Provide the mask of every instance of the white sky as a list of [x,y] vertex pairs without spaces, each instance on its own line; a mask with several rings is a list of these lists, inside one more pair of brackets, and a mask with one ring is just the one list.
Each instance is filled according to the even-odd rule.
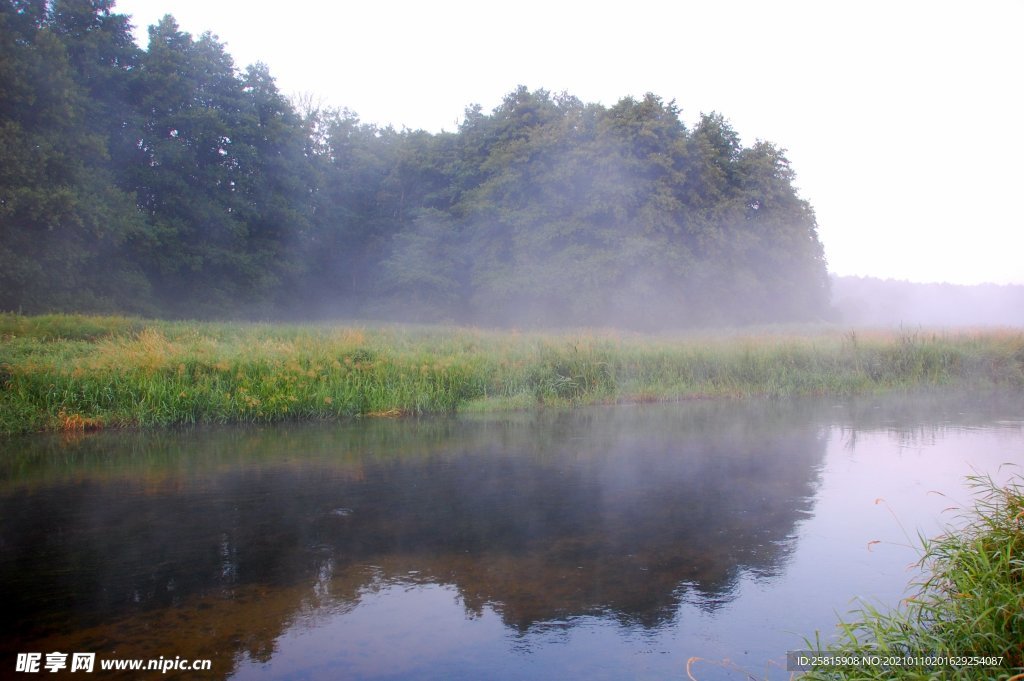
[[257,60],[266,63],[285,95],[312,94],[328,105],[352,109],[367,123],[453,131],[466,105],[479,102],[488,112],[518,85],[568,92],[585,101],[610,105],[622,97],[652,92],[679,105],[688,125],[703,111],[719,111],[730,119],[746,145],[761,137],[787,149],[802,194],[815,208],[830,270],[838,274],[960,283],[1024,283],[1024,0],[930,1],[719,0],[611,3],[523,0],[507,4],[459,0],[362,2],[294,0],[288,3],[233,0],[118,0],[116,10],[133,16],[141,45],[146,46],[146,27],[171,12],[185,32],[217,34],[240,68]]

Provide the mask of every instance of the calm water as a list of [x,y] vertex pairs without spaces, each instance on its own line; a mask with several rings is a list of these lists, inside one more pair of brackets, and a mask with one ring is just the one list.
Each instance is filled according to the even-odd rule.
[[963,477],[975,470],[1006,480],[1024,460],[1024,396],[859,399],[855,401],[712,402],[596,408],[571,412],[150,433],[104,433],[76,438],[42,437],[0,441],[0,595],[4,678],[13,675],[16,652],[94,652],[101,658],[212,658],[212,678],[259,679],[545,678],[560,679],[685,678],[688,659],[697,679],[786,678],[784,654],[819,629],[827,638],[858,596],[878,605],[898,603],[913,572],[917,530],[933,535],[954,518],[942,509],[971,501]]

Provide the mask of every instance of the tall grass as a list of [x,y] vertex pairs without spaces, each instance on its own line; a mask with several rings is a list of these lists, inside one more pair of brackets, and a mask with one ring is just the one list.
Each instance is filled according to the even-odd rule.
[[431,326],[329,326],[166,322],[114,317],[54,316],[32,317],[0,313],[0,433],[202,422],[233,422],[373,416],[564,404],[722,397],[854,394],[868,391],[954,385],[1024,387],[1024,334],[1018,331],[853,333],[824,329],[668,336],[645,336],[603,331],[543,334]]
[[[957,679],[1024,679],[1024,491],[1021,479],[1000,488],[989,477],[972,477],[978,496],[976,505],[965,518],[966,526],[934,540],[923,540],[923,579],[915,585],[918,592],[892,613],[865,606],[854,621],[841,623],[841,640],[829,646],[818,646],[816,652],[842,656],[911,658],[911,663],[898,665],[866,665],[843,668],[819,668],[800,677],[807,680],[874,679],[882,680]],[[986,658],[998,659],[998,664],[963,664],[972,657],[976,661]],[[939,658],[939,662],[928,663],[928,658]]]

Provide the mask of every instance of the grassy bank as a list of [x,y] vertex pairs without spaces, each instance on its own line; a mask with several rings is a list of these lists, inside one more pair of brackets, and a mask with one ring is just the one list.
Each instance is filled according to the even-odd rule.
[[264,421],[390,415],[562,404],[720,397],[852,394],[880,390],[943,386],[1007,386],[1024,389],[1024,332],[992,331],[934,333],[921,331],[857,332],[824,329],[786,330],[653,337],[606,332],[544,334],[459,328],[393,326],[363,327],[165,322],[113,317],[54,316],[28,317],[0,314],[0,433],[204,422]]
[[[888,614],[869,607],[860,612],[857,620],[842,624],[840,642],[820,648],[816,652],[851,657],[925,658],[924,663],[896,665],[873,664],[840,668],[820,668],[799,677],[807,681],[869,680],[990,679],[1003,681],[1024,679],[1024,490],[1021,479],[1005,487],[996,486],[989,478],[972,479],[980,494],[976,506],[965,519],[966,526],[937,539],[924,542],[922,564],[924,579],[915,585],[918,592],[904,601],[903,606]],[[969,658],[998,660],[997,664],[966,665]],[[929,665],[927,658],[954,658]]]

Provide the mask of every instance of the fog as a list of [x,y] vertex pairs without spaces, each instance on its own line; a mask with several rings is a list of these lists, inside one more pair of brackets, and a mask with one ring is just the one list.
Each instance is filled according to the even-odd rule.
[[1024,286],[987,284],[969,286],[944,283],[918,283],[896,280],[859,277],[842,277],[832,276],[832,299],[838,321],[848,325],[879,326],[913,325],[946,327],[957,326],[1024,326]]
[[[349,319],[471,324],[510,328],[597,326],[652,331],[781,323],[922,324],[1018,324],[1021,298],[1009,289],[903,288],[836,282],[831,306],[828,267],[845,272],[842,262],[827,263],[823,236],[834,220],[820,219],[784,148],[739,129],[725,113],[683,111],[683,103],[655,92],[598,101],[520,84],[491,111],[469,103],[454,132],[399,129],[363,122],[353,111],[288,100],[262,63],[241,70],[222,42],[208,32],[196,38],[168,16],[153,25],[146,49],[132,43],[129,17],[87,4],[60,11],[42,6],[40,17],[9,9],[0,17],[16,39],[0,45],[18,95],[0,115],[0,128],[9,131],[0,193],[0,310],[25,312],[127,313],[149,317],[310,321]],[[925,250],[939,238],[935,228],[918,253],[900,254],[905,266],[939,262]],[[57,35],[65,55],[58,65],[44,44]],[[871,191],[861,203],[880,205],[881,191]],[[964,246],[982,243],[975,229]],[[103,36],[103,49],[83,48]]]

